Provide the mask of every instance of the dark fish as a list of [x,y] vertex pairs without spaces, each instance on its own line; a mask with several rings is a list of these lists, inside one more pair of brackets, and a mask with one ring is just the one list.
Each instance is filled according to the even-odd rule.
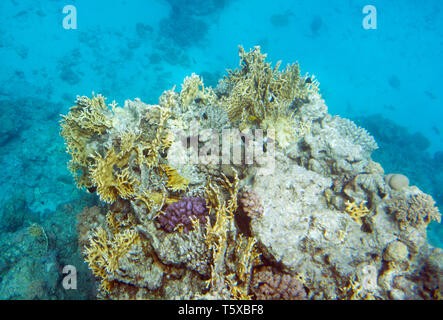
[[424,93],[431,99],[435,100],[436,98],[436,97],[433,93],[429,91],[425,91]]

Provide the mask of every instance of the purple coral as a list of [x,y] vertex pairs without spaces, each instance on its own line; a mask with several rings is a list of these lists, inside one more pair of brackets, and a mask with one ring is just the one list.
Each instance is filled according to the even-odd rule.
[[179,225],[183,225],[183,232],[187,234],[191,230],[193,229],[193,225],[191,219],[194,220],[198,219],[201,225],[205,225],[208,217],[209,211],[206,205],[205,199],[200,197],[187,197],[169,205],[164,212],[157,217],[157,220],[160,225],[160,228],[168,232],[176,231]]

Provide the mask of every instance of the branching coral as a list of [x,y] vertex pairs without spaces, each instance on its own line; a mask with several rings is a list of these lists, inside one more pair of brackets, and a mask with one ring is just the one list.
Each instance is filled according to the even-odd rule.
[[126,254],[132,245],[136,243],[139,239],[137,232],[132,229],[126,229],[114,235],[109,236],[103,227],[98,227],[89,239],[89,245],[84,249],[85,259],[94,275],[100,279],[100,289],[106,292],[110,292],[112,285],[112,277],[119,265],[119,259]]
[[344,204],[346,205],[345,210],[355,221],[361,224],[362,223],[361,219],[369,214],[370,214],[370,210],[365,206],[366,201],[362,201],[359,206],[354,202],[350,202],[349,200]]
[[257,240],[253,237],[249,237],[247,238],[240,234],[236,242],[235,256],[237,257],[236,262],[236,273],[239,280],[243,283],[249,283],[252,267],[260,262],[259,258],[261,254],[258,250],[256,244]]
[[348,285],[342,288],[342,294],[344,295],[343,299],[346,300],[375,300],[374,292],[370,290],[367,290],[360,282],[357,276],[353,275],[355,276],[349,279]]
[[[93,162],[89,155],[94,152],[92,146],[88,145],[95,134],[103,134],[107,129],[111,127],[111,122],[109,116],[111,112],[105,103],[105,98],[101,95],[93,95],[92,99],[85,97],[77,97],[76,105],[72,107],[67,115],[60,121],[61,127],[61,133],[67,145],[67,152],[73,157],[69,164],[69,169],[76,178],[78,187],[91,187],[92,183],[88,174],[88,167]],[[80,176],[77,174],[80,169],[82,172]]]
[[370,153],[379,148],[374,138],[363,128],[357,126],[353,121],[336,116],[333,120],[335,123],[337,128],[341,134],[351,140],[352,142],[361,146],[364,152]]
[[212,103],[215,101],[215,95],[211,88],[205,88],[202,79],[197,75],[193,73],[190,77],[186,77],[183,82],[182,87],[179,98],[180,98],[181,106],[184,111],[188,110],[189,105],[196,100],[201,100],[205,102]]
[[139,182],[128,169],[129,153],[123,154],[116,154],[113,148],[112,148],[107,151],[105,158],[103,158],[98,154],[94,156],[95,163],[90,170],[93,183],[97,188],[97,192],[102,200],[106,202],[112,202],[116,200],[119,195],[123,198],[126,199],[134,195],[135,191],[135,187]]
[[220,188],[213,181],[208,181],[206,192],[208,203],[208,207],[212,212],[215,211],[215,222],[212,224],[208,222],[206,226],[206,237],[205,241],[208,247],[211,251],[212,258],[211,273],[211,277],[207,283],[208,288],[210,285],[215,286],[221,285],[223,277],[223,258],[228,246],[227,240],[228,236],[227,234],[228,230],[238,206],[237,202],[237,198],[239,186],[239,180],[237,172],[234,170],[234,179],[232,183],[225,175],[220,179],[218,181],[225,189],[229,194],[229,198],[226,202],[223,198]]
[[240,64],[241,68],[233,71],[229,71],[229,75],[225,80],[232,89],[229,96],[226,101],[229,118],[233,121],[240,120],[243,126],[255,120],[261,122],[268,118],[276,119],[282,117],[290,117],[294,110],[290,106],[298,99],[306,99],[309,92],[318,91],[317,82],[312,81],[310,77],[301,77],[298,64],[288,65],[285,70],[279,72],[280,62],[278,62],[273,68],[270,63],[265,62],[266,54],[260,53],[260,47],[256,47],[247,54],[240,45],[239,54],[241,58]]
[[389,209],[391,213],[394,213],[396,218],[403,227],[408,224],[414,227],[418,227],[429,224],[432,220],[441,221],[441,215],[437,207],[435,207],[435,202],[431,196],[420,192],[419,193],[410,195],[406,198],[394,199],[391,203]]
[[174,169],[166,165],[161,165],[162,170],[164,171],[168,178],[168,181],[167,186],[170,190],[175,191],[180,191],[185,190],[188,185],[190,181],[190,180],[183,177]]

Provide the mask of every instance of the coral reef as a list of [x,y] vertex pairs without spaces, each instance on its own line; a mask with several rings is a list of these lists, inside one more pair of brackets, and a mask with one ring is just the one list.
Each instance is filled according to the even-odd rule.
[[[104,207],[89,208],[79,215],[79,240],[87,263],[98,283],[98,297],[110,299],[434,299],[439,296],[440,283],[431,277],[443,273],[442,254],[427,243],[426,226],[433,220],[440,221],[440,215],[431,198],[398,175],[385,176],[383,168],[370,155],[378,146],[371,134],[351,121],[329,115],[325,102],[319,94],[318,83],[313,76],[301,76],[298,64],[289,65],[281,72],[279,61],[273,68],[257,46],[248,53],[240,46],[240,68],[232,71],[213,88],[205,87],[202,78],[195,74],[185,78],[179,93],[174,88],[163,93],[157,105],[148,105],[137,99],[127,100],[122,108],[113,103],[107,106],[102,95],[80,98],[61,122],[63,136],[72,159],[69,166],[80,187],[98,195]],[[249,133],[267,130],[267,136],[261,141]],[[250,159],[247,152],[251,146],[254,151]]]

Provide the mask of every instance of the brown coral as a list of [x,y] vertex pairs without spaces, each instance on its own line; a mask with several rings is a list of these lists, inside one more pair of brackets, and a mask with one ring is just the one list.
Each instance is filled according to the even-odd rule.
[[303,284],[296,275],[293,275],[284,273],[280,273],[271,267],[263,267],[262,269],[257,271],[254,273],[251,285],[251,291],[257,300],[307,300],[307,295],[305,290]]
[[88,237],[91,232],[91,230],[96,228],[100,225],[105,221],[105,213],[102,207],[96,206],[86,207],[77,215],[77,227],[78,239],[79,247],[83,248],[88,242]]
[[389,211],[395,214],[396,219],[397,219],[402,227],[408,224],[414,227],[418,227],[429,224],[432,220],[441,221],[441,215],[437,207],[435,207],[435,200],[429,195],[419,192],[420,193],[408,195],[410,197],[396,199],[391,202],[389,207]]
[[263,206],[260,199],[259,198],[254,191],[244,191],[241,195],[239,199],[239,204],[243,211],[246,215],[247,216],[252,219],[258,219],[262,218],[263,214]]

